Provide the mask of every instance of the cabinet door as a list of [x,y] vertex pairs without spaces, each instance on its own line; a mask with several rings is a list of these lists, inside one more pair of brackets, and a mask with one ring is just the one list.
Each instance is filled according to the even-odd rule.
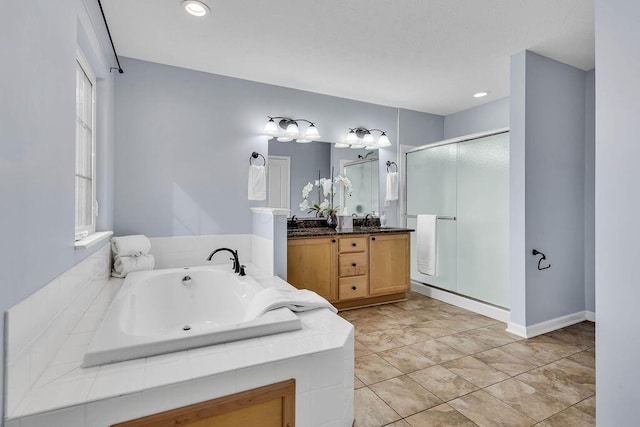
[[409,235],[407,234],[379,235],[369,236],[370,272],[370,283],[369,290],[371,296],[401,292],[405,292],[409,290],[409,262],[410,258],[409,249]]
[[338,297],[336,263],[337,265],[337,240],[333,238],[314,238],[310,239],[288,239],[287,281],[299,289],[307,289],[315,292],[330,301],[335,301]]

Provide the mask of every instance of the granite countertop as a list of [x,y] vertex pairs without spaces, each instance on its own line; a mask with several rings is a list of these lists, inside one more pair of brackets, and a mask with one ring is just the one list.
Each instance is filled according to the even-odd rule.
[[287,230],[287,238],[299,238],[320,237],[340,235],[365,234],[383,234],[411,232],[416,230],[406,228],[378,226],[366,227],[357,226],[352,228],[334,229],[327,227],[297,228],[291,228]]

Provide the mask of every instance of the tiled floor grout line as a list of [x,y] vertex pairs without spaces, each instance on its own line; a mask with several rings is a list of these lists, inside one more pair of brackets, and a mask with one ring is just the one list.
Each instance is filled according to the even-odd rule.
[[[451,333],[435,336],[423,333],[430,338],[424,340],[420,340],[399,346],[379,351],[374,351],[363,342],[359,340],[363,335],[374,334],[385,334],[385,331],[413,329],[414,325],[434,321],[473,321],[473,317],[485,317],[474,313],[462,313],[457,310],[450,310],[456,314],[451,314],[441,308],[447,304],[427,304],[421,307],[410,309],[399,307],[402,311],[387,310],[386,312],[378,311],[379,307],[374,308],[370,314],[363,315],[362,317],[345,315],[346,320],[353,321],[356,325],[356,331],[358,328],[357,324],[379,321],[390,323],[377,330],[377,328],[358,333],[355,339],[371,353],[362,354],[357,358],[375,355],[391,367],[401,372],[401,374],[367,384],[356,373],[355,377],[363,384],[359,389],[366,388],[383,402],[385,402],[387,407],[394,412],[399,419],[393,423],[404,420],[407,424],[406,419],[427,410],[420,410],[404,417],[386,401],[381,394],[374,391],[373,386],[396,378],[406,377],[417,384],[421,388],[431,393],[429,389],[411,377],[410,374],[433,367],[440,366],[459,378],[468,381],[463,377],[448,369],[444,364],[465,358],[471,357],[494,370],[508,377],[480,388],[476,383],[469,383],[478,389],[462,393],[448,400],[435,395],[441,403],[439,405],[447,404],[450,408],[450,402],[480,391],[484,391],[493,398],[511,408],[518,413],[535,422],[536,425],[544,422],[564,411],[573,408],[590,416],[588,412],[576,406],[594,396],[595,392],[570,405],[557,410],[543,419],[538,420],[532,419],[517,409],[517,404],[511,404],[487,392],[486,389],[495,385],[512,380],[518,381],[532,388],[538,393],[550,399],[554,398],[516,377],[539,369],[543,370],[547,367],[562,360],[569,360],[587,369],[593,369],[592,367],[578,360],[568,359],[572,356],[593,350],[594,345],[584,345],[574,341],[570,342],[564,341],[560,338],[548,337],[560,344],[577,348],[570,351],[562,356],[541,365],[536,361],[524,359],[511,353],[503,348],[511,344],[519,342],[525,342],[529,340],[513,339],[511,334],[493,329],[490,327],[503,323],[497,321],[488,323],[468,329],[458,331],[444,326],[434,326],[438,328],[450,329]],[[417,369],[405,372],[399,365],[394,365],[381,354],[394,350],[398,350],[429,341],[437,341],[440,345],[448,347],[462,355],[436,363],[425,368]],[[520,361],[523,365],[530,364],[532,367],[513,375],[488,364],[474,356],[491,350],[499,350],[515,360]],[[487,349],[467,353],[466,350],[462,350],[437,340],[451,336],[460,336],[488,347]],[[490,342],[486,342],[470,333],[479,329],[488,330],[513,341],[495,346]],[[397,317],[402,317],[403,314],[421,318],[420,313],[426,310],[433,310],[434,312],[445,313],[446,317],[440,317],[436,314],[434,319],[430,319],[406,323],[398,322]],[[582,332],[578,329],[568,332],[567,328],[560,329],[574,335]],[[542,353],[552,354],[552,350],[541,349]],[[458,412],[463,417],[476,425],[471,419]],[[426,359],[436,362],[429,358],[429,354],[425,354]],[[464,316],[471,317],[471,319],[465,319]],[[393,338],[393,333],[388,335]],[[563,407],[566,402],[562,401]],[[574,381],[570,379],[566,381]]]

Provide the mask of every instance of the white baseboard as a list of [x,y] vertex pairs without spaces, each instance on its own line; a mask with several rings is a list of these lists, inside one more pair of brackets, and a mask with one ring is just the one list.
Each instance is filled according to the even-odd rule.
[[511,322],[508,323],[507,332],[509,332],[524,338],[530,338],[572,325],[586,320],[595,321],[595,313],[588,311],[581,311],[545,321],[529,326],[525,326]]
[[422,283],[411,281],[411,289],[416,292],[421,294],[474,312],[503,322],[509,322],[510,316],[510,311],[506,309],[501,308],[442,290],[431,287]]

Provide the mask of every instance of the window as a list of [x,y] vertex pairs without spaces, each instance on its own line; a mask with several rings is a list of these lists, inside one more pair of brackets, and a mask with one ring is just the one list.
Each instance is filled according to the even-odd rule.
[[75,241],[82,239],[95,232],[95,220],[97,208],[95,193],[95,93],[96,79],[83,54],[78,51],[76,69],[76,132],[75,191]]

